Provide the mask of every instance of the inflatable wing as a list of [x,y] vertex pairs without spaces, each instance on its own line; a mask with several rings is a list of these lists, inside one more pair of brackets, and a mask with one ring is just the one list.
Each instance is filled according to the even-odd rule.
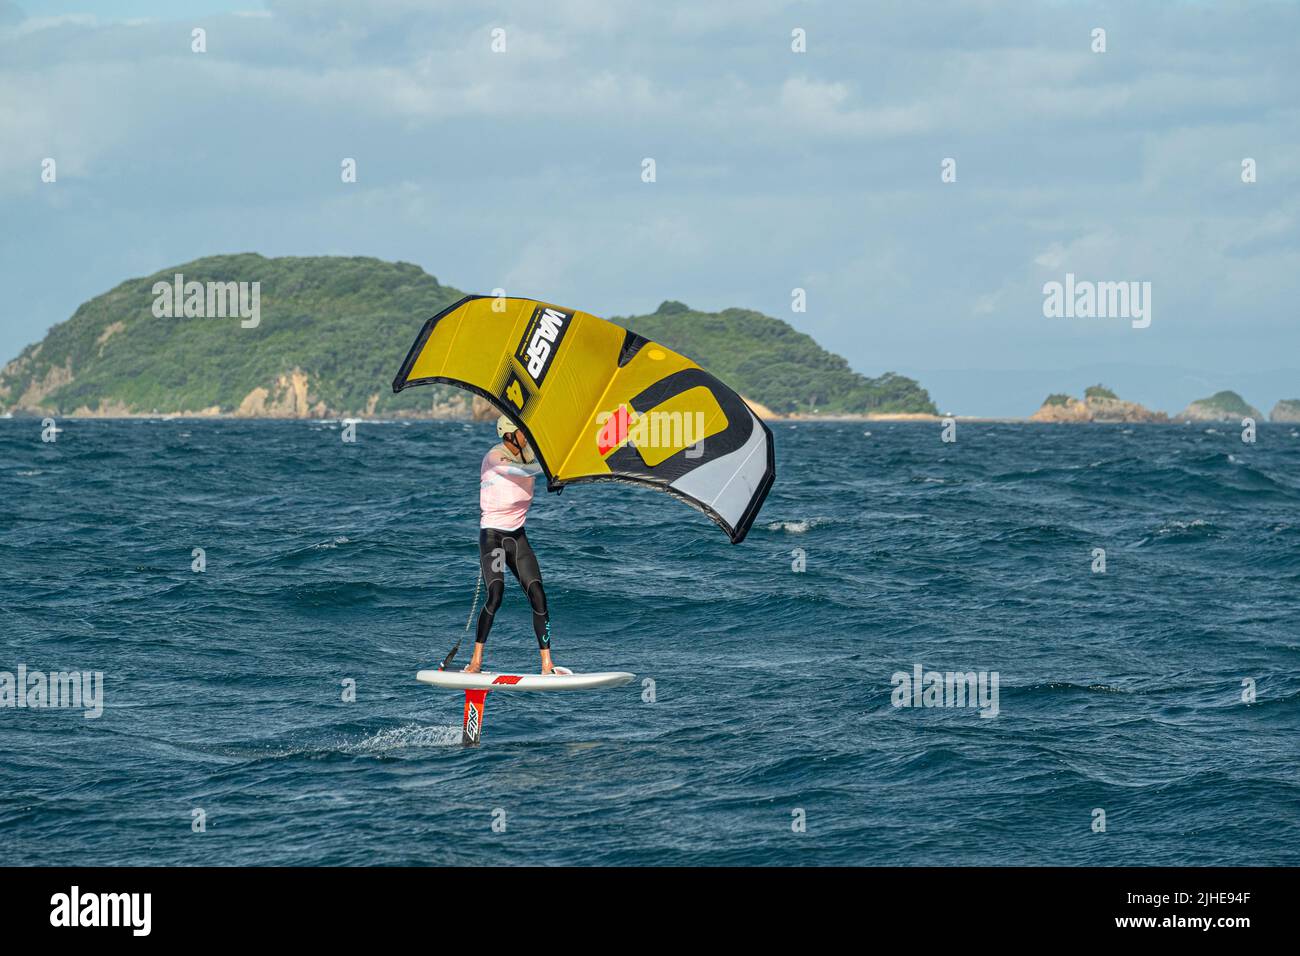
[[554,491],[579,482],[620,481],[644,485],[669,493],[708,514],[737,544],[745,538],[775,478],[772,434],[738,394],[685,357],[607,321],[585,313],[526,299],[469,296],[425,322],[393,383],[394,391],[425,383],[448,383],[477,393],[511,416],[523,428]]

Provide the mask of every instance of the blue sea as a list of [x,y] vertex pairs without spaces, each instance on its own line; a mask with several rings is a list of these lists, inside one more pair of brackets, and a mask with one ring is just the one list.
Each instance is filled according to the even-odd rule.
[[[349,443],[340,423],[307,421],[69,420],[50,444],[35,419],[0,421],[0,672],[102,672],[102,717],[71,708],[0,707],[0,831],[12,863],[46,864],[1179,865],[1300,864],[1300,428],[1263,424],[1253,445],[1233,426],[959,424],[951,444],[936,423],[775,423],[778,479],[747,541],[735,547],[704,515],[652,490],[603,484],[539,493],[527,523],[552,606],[556,661],[580,671],[629,670],[638,678],[624,688],[571,694],[489,694],[482,746],[460,746],[461,696],[415,682],[462,635],[475,593],[478,461],[495,436],[489,423],[361,422]],[[929,671],[997,673],[997,707],[900,706],[895,675]],[[538,669],[527,604],[512,578],[487,650],[489,669]]]

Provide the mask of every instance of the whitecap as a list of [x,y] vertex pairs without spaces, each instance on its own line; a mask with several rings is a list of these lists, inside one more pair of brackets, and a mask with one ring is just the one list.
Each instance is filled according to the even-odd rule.
[[772,522],[767,525],[767,530],[774,531],[782,531],[793,534],[802,534],[823,523],[824,519],[817,517],[810,519]]
[[1195,519],[1189,522],[1178,520],[1174,520],[1166,523],[1156,531],[1157,535],[1177,534],[1183,532],[1205,527],[1209,524],[1203,519]]

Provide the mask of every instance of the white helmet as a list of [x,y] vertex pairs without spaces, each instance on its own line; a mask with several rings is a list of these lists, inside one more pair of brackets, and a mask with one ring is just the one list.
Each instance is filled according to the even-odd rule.
[[498,437],[503,438],[509,434],[513,434],[519,428],[510,417],[506,415],[501,415],[497,420],[496,426]]

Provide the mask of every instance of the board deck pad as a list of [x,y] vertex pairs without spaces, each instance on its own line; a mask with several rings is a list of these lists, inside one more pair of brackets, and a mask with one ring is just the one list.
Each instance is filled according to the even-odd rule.
[[460,671],[428,669],[417,672],[416,680],[434,686],[465,691],[462,742],[464,746],[477,746],[481,740],[487,693],[492,690],[534,691],[585,690],[621,686],[633,680],[636,675],[626,672],[601,672],[578,674],[568,671],[549,675],[535,674],[502,674],[490,672],[471,674]]
[[603,672],[542,675],[538,674],[515,674],[484,672],[473,674],[450,670],[442,671],[429,669],[418,671],[416,680],[435,686],[456,689],[539,691],[581,690],[620,686],[633,680],[636,675],[626,672]]

